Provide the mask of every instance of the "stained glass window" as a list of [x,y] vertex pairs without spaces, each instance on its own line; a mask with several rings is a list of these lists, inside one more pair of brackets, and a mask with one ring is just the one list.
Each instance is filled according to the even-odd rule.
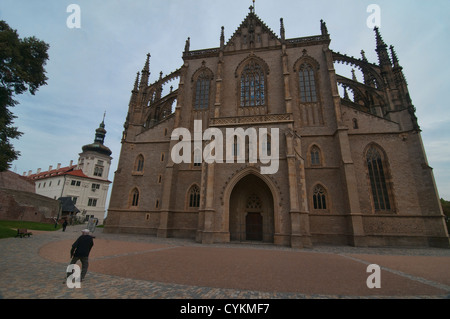
[[370,181],[374,204],[375,211],[384,210],[390,210],[391,208],[389,197],[387,184],[385,174],[385,169],[383,163],[382,157],[379,151],[375,147],[371,147],[368,151],[366,157],[367,162]]
[[261,106],[265,105],[265,77],[264,72],[260,65],[255,62],[256,61],[252,61],[247,64],[243,71],[241,75],[241,80],[240,84],[241,90],[241,107],[252,106]]
[[315,76],[314,71],[311,65],[307,63],[303,63],[300,67],[299,74],[300,96],[301,102],[306,103],[317,102],[316,85],[315,80]]
[[319,185],[318,185],[314,188],[313,199],[313,203],[314,209],[327,209],[326,196],[326,195],[325,191],[323,187]]
[[196,84],[196,88],[195,103],[194,108],[197,110],[207,109],[209,106],[210,81],[210,79],[207,73],[203,72],[198,78]]
[[200,205],[200,190],[198,186],[197,185],[193,185],[195,186],[192,186],[189,192],[189,207],[199,207]]

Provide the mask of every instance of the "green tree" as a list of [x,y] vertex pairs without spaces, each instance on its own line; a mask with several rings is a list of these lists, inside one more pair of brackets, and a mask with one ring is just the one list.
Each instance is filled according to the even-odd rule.
[[18,139],[22,134],[17,127],[12,126],[15,117],[10,109],[19,103],[13,97],[28,91],[34,95],[40,86],[45,85],[47,80],[45,66],[48,59],[48,52],[49,45],[33,36],[22,39],[20,39],[16,30],[11,29],[9,25],[4,21],[0,19],[0,172],[9,169],[12,161],[16,160],[20,155],[20,151],[15,151],[10,139]]

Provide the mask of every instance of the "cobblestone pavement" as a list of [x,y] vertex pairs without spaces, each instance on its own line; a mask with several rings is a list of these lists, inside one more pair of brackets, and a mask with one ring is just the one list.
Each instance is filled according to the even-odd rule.
[[[67,232],[36,232],[29,238],[9,238],[0,240],[0,299],[147,299],[287,299],[374,298],[423,298],[450,299],[450,249],[412,249],[333,247],[324,246],[301,250],[262,244],[240,244],[200,245],[191,240],[173,239],[164,239],[141,235],[107,234],[98,228],[95,233],[95,244],[91,254],[88,274],[80,289],[69,289],[65,283],[65,273],[68,262],[70,246],[85,226],[67,227]],[[369,264],[378,264],[381,268],[381,288],[368,289],[365,281],[371,274],[366,271]]]

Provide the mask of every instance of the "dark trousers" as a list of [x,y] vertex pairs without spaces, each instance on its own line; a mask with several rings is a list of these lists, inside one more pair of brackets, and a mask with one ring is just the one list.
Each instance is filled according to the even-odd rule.
[[[88,270],[89,263],[88,261],[88,257],[84,257],[74,256],[71,261],[70,264],[76,264],[78,260],[80,260],[82,265],[81,272],[81,280],[85,280],[84,279]],[[71,275],[70,273],[67,273],[67,277]]]

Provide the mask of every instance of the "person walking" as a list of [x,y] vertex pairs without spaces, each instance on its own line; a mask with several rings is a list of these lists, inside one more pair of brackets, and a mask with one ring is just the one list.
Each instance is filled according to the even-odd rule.
[[66,228],[68,224],[67,219],[65,219],[62,225],[63,229],[62,231],[65,232]]
[[[91,250],[94,245],[93,239],[94,237],[90,235],[90,231],[88,229],[84,229],[81,236],[73,243],[70,253],[72,259],[70,263],[72,265],[76,264],[79,259],[82,265],[81,274],[81,281],[83,281],[87,273],[89,264],[89,255]],[[72,274],[67,273],[67,278]]]

